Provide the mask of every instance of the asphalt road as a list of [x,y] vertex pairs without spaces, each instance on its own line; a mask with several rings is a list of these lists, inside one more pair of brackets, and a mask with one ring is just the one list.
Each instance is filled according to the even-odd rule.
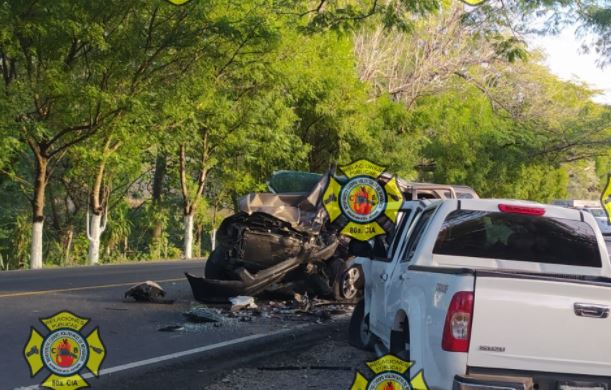
[[[263,321],[244,324],[240,323],[218,327],[208,326],[192,327],[180,332],[159,332],[160,327],[185,323],[182,313],[193,304],[190,288],[184,276],[185,271],[197,274],[202,274],[203,265],[202,261],[174,261],[60,269],[52,269],[29,271],[0,272],[0,389],[12,389],[40,384],[48,374],[40,372],[35,378],[30,378],[28,367],[23,356],[23,351],[32,326],[44,335],[48,333],[38,319],[50,316],[62,310],[68,310],[80,316],[90,318],[90,323],[81,331],[85,336],[98,325],[108,354],[102,366],[107,370],[117,368],[122,371],[149,365],[164,356],[179,352],[196,355],[209,347],[232,340],[256,338],[263,334],[278,332],[284,326]],[[167,292],[169,298],[176,300],[174,304],[134,303],[124,301],[123,294],[131,285],[146,280],[157,281]],[[96,385],[96,379],[90,379],[94,388],[108,388]]]
[[[185,326],[185,330],[178,332],[159,332],[160,328],[170,325],[186,325],[182,314],[194,303],[184,272],[201,274],[203,269],[202,261],[174,261],[59,269],[0,272],[0,390],[20,388],[33,388],[44,380],[47,374],[41,372],[34,378],[30,378],[28,367],[23,357],[23,351],[32,326],[43,334],[48,333],[38,319],[50,316],[62,310],[67,310],[92,320],[81,332],[86,335],[98,325],[107,351],[107,357],[103,365],[103,376],[99,379],[88,379],[93,388],[139,389],[141,384],[148,384],[146,388],[200,388],[211,380],[213,373],[225,368],[224,362],[238,358],[246,348],[261,355],[283,352],[278,345],[291,346],[300,340],[294,333],[313,325],[290,322],[260,320],[246,323],[237,322],[220,326]],[[124,292],[132,285],[146,280],[157,281],[167,292],[169,298],[177,300],[172,304],[131,303],[123,299]],[[611,254],[611,242],[607,242],[607,248]],[[321,326],[319,337],[325,332]]]

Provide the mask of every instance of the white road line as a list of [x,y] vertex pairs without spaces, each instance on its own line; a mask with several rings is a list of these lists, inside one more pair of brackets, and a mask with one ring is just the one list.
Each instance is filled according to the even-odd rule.
[[[104,369],[100,369],[100,376],[106,375],[131,369],[150,365],[187,356],[209,351],[254,340],[277,335],[304,328],[312,325],[308,324],[302,324],[289,329],[285,329],[261,334],[257,334],[238,338],[200,347],[192,349],[160,356]],[[18,387],[13,390],[36,390],[40,389],[40,385],[34,385],[30,386]],[[86,379],[94,378],[94,374],[88,373],[81,376]]]

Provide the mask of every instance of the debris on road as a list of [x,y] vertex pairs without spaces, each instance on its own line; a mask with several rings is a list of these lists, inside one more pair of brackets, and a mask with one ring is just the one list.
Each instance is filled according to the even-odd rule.
[[176,325],[171,325],[169,326],[165,326],[161,328],[158,329],[158,331],[163,332],[173,332],[182,331],[185,329],[184,326]]
[[187,320],[194,323],[222,322],[224,319],[220,311],[215,310],[205,307],[193,307],[188,311],[183,313]]
[[294,299],[296,303],[300,306],[300,310],[304,311],[305,312],[309,312],[312,308],[312,303],[308,296],[307,292],[303,295],[299,294],[300,293],[295,293],[294,295]]
[[174,300],[166,299],[164,298],[166,294],[165,290],[158,284],[152,281],[145,281],[145,282],[135,285],[125,292],[124,297],[125,299],[129,298],[133,298],[137,302],[146,302],[157,303],[170,304],[174,302]]
[[332,319],[336,316],[347,315],[351,313],[352,309],[352,305],[317,299],[310,299],[307,295],[295,294],[294,299],[290,301],[276,301],[272,300],[264,302],[260,302],[256,309],[252,309],[244,308],[239,311],[230,310],[221,312],[229,318],[235,318],[242,322],[249,322],[258,317],[283,321],[313,321],[318,323],[328,321]]
[[177,323],[167,324],[157,330],[167,332],[206,332],[219,327],[235,327],[242,323],[247,323],[257,326],[274,323],[280,323],[284,326],[290,326],[289,323],[300,322],[306,322],[323,323],[347,318],[352,313],[352,305],[332,301],[317,299],[310,299],[307,294],[295,294],[294,299],[285,301],[273,300],[261,300],[255,301],[254,297],[239,296],[223,304],[212,304],[204,305],[194,302],[189,310],[182,313],[184,320]]
[[257,306],[253,297],[249,296],[236,296],[236,297],[228,298],[232,305],[230,311],[235,312],[245,309],[257,309]]

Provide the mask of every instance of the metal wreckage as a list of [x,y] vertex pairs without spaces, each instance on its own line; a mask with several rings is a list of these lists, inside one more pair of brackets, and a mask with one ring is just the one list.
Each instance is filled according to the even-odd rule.
[[[215,249],[206,261],[204,278],[186,273],[195,298],[203,302],[226,301],[228,297],[243,295],[255,296],[266,291],[286,294],[301,293],[348,302],[356,301],[359,297],[364,284],[362,271],[358,265],[353,265],[351,238],[341,234],[337,221],[331,222],[328,213],[323,204],[323,195],[331,179],[340,185],[348,181],[346,175],[337,175],[334,168],[325,174],[290,171],[275,172],[268,183],[271,193],[250,193],[239,200],[239,212],[225,219],[217,232]],[[407,182],[397,178],[397,185],[405,200],[414,200],[428,198],[471,198],[478,196],[470,187]],[[377,247],[383,249],[390,234],[376,238]],[[393,176],[385,172],[377,179],[382,183],[390,181]]]

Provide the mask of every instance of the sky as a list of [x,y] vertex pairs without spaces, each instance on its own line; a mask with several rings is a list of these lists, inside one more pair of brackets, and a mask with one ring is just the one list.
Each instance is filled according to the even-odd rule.
[[547,55],[545,63],[551,71],[562,79],[567,80],[579,80],[588,84],[594,89],[601,90],[601,94],[592,99],[597,102],[611,105],[611,65],[601,69],[596,65],[597,55],[596,53],[585,54],[580,51],[581,41],[576,38],[572,29],[566,29],[558,35],[552,36],[543,36],[531,35],[526,38],[530,48],[538,48],[543,50]]

